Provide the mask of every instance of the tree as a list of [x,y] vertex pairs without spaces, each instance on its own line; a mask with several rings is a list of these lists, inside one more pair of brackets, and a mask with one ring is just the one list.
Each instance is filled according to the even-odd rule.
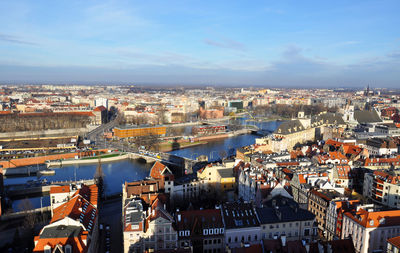
[[21,211],[25,212],[25,217],[23,226],[27,229],[33,229],[36,222],[36,216],[34,212],[31,210],[33,210],[33,206],[31,201],[27,198],[25,198],[19,203],[18,207]]

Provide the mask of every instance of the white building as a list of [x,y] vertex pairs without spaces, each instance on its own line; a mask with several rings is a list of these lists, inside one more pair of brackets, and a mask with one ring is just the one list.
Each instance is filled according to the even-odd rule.
[[350,237],[352,238],[356,252],[363,253],[371,253],[379,250],[382,252],[386,252],[387,243],[387,239],[400,235],[400,210],[386,211],[368,211],[360,208],[355,212],[351,213],[351,212],[344,213],[343,222],[343,228],[342,239]]

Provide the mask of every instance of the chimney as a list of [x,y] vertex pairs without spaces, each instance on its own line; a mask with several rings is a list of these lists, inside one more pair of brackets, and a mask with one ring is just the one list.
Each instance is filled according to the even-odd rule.
[[178,214],[177,217],[179,223],[181,220],[181,214]]
[[282,246],[285,247],[286,245],[286,237],[287,236],[283,235],[281,237]]

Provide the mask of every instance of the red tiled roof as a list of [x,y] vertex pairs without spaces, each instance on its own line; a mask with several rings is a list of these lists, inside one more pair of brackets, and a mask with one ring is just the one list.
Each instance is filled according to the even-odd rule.
[[400,248],[400,236],[396,236],[398,237],[389,238],[388,241],[389,243],[398,248]]
[[[157,161],[156,161],[151,169],[150,174],[151,177],[155,179],[162,179],[163,173],[170,172],[167,166]],[[168,169],[167,170],[167,171],[164,170]]]
[[66,192],[70,192],[70,186],[68,185],[64,185],[66,186],[52,186],[50,189],[50,194],[62,193]]
[[400,226],[400,210],[381,211],[375,212],[369,212],[361,208],[360,208],[358,212],[355,213],[347,212],[343,214],[345,215],[362,226],[370,228],[373,227],[396,226]]

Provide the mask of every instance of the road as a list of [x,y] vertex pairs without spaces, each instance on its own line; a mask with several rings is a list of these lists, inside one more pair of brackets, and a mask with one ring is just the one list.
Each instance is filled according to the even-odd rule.
[[100,223],[104,224],[103,230],[100,231],[99,240],[99,252],[106,252],[105,248],[106,236],[106,225],[108,224],[110,227],[110,234],[111,248],[110,252],[123,252],[122,227],[121,217],[122,213],[122,198],[121,197],[117,198],[103,201],[102,206],[99,210],[99,217]]

